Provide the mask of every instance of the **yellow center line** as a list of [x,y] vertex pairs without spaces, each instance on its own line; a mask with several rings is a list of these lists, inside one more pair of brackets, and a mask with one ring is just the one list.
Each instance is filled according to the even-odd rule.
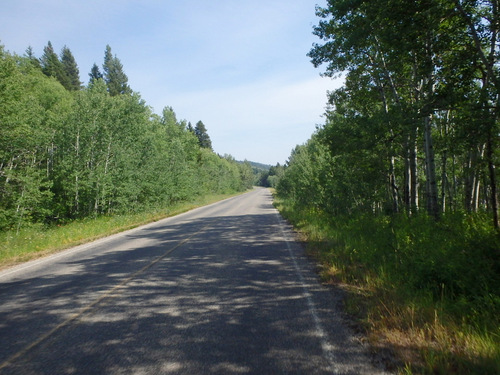
[[147,265],[134,273],[107,291],[97,299],[88,305],[82,308],[77,312],[73,314],[64,321],[16,353],[0,364],[0,370],[4,368],[9,364],[21,357],[56,333],[58,331],[72,322],[78,319],[104,300],[110,297],[114,292],[127,284],[135,278],[149,269],[198,234],[208,227],[207,225],[183,240]]

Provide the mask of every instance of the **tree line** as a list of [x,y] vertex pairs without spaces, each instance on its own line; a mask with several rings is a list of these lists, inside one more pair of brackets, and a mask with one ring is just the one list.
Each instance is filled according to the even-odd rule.
[[165,107],[160,115],[154,113],[137,92],[130,88],[120,60],[106,46],[102,72],[96,64],[92,67],[88,84],[83,85],[79,77],[79,69],[69,48],[65,46],[58,57],[49,41],[40,59],[35,57],[30,47],[23,56],[9,53],[0,45],[0,230],[15,229],[28,224],[59,222],[103,214],[127,213],[163,207],[204,194],[241,191],[252,186],[254,176],[249,163],[238,163],[230,156],[221,157],[213,152],[210,138],[202,121],[198,121],[194,128],[187,120],[178,120],[172,107]]
[[345,75],[345,85],[329,93],[325,121],[304,144],[296,146],[283,169],[275,168],[277,194],[292,221],[325,227],[325,232],[334,233],[328,256],[357,271],[357,267],[385,279],[387,285],[405,287],[408,295],[429,294],[437,303],[462,301],[460,313],[473,320],[482,314],[474,315],[479,306],[493,317],[500,309],[500,258],[498,211],[498,189],[500,90],[499,50],[500,10],[493,1],[428,0],[422,1],[330,0],[325,8],[316,8],[320,22],[313,31],[322,41],[312,46],[309,54],[315,66],[326,65],[325,76]]
[[[318,23],[313,32],[319,38],[308,54],[315,67],[323,66],[325,77],[345,77],[344,87],[329,92],[325,120],[305,143],[294,148],[284,168],[276,168],[273,176],[282,213],[308,236],[316,254],[324,263],[324,276],[355,286],[363,307],[363,320],[376,336],[393,341],[395,351],[418,349],[415,362],[400,370],[405,373],[425,373],[498,373],[498,342],[487,337],[498,337],[500,324],[500,245],[498,207],[498,188],[500,92],[500,8],[497,0],[328,0],[326,6],[317,8]],[[424,346],[412,345],[421,338],[418,332],[431,332]],[[474,345],[472,336],[491,343],[487,350]],[[406,337],[409,344],[401,344],[400,337]]]
[[314,207],[332,214],[362,212],[414,215],[421,211],[438,220],[446,212],[489,212],[492,224],[498,231],[498,187],[500,91],[499,51],[500,11],[496,1],[454,0],[407,1],[403,0],[365,1],[334,0],[316,11],[320,20],[313,33],[322,41],[313,45],[308,55],[315,67],[326,65],[324,76],[333,77],[343,74],[346,83],[342,88],[329,92],[326,121],[305,145],[297,147],[291,156],[279,190],[299,204]]

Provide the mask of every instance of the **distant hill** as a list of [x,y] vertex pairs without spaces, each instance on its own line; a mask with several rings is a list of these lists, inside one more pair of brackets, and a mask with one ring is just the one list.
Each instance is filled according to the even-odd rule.
[[[247,161],[252,167],[253,168],[258,170],[267,171],[271,168],[271,165],[264,164],[250,161]],[[244,161],[238,161],[238,163],[244,163]]]

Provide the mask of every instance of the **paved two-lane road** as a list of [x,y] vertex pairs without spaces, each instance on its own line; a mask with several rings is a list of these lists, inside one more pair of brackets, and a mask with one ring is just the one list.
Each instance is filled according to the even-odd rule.
[[249,193],[214,204],[10,269],[0,272],[0,374],[330,374],[379,374],[369,363],[364,348],[351,337],[338,311],[338,299],[332,291],[320,285],[300,246],[294,242],[290,230],[273,207],[268,189],[256,189]]

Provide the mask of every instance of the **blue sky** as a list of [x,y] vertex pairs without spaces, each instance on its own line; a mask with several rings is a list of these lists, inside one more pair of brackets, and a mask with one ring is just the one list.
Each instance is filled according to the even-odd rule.
[[101,66],[106,44],[110,45],[114,54],[121,60],[130,85],[159,114],[164,106],[172,106],[179,119],[185,119],[194,123],[201,119],[206,126],[216,152],[220,154],[230,154],[239,160],[249,160],[268,164],[285,163],[295,145],[304,143],[314,131],[316,125],[321,123],[326,101],[326,91],[339,87],[342,82],[320,77],[321,69],[315,69],[306,55],[313,43],[319,41],[311,32],[318,20],[315,14],[315,5],[325,5],[326,0],[51,0],[3,0],[0,15],[0,41],[10,53],[22,54],[31,45],[37,57],[41,56],[49,39],[57,52],[66,44],[77,59],[81,81],[88,82],[88,74],[94,62]]

